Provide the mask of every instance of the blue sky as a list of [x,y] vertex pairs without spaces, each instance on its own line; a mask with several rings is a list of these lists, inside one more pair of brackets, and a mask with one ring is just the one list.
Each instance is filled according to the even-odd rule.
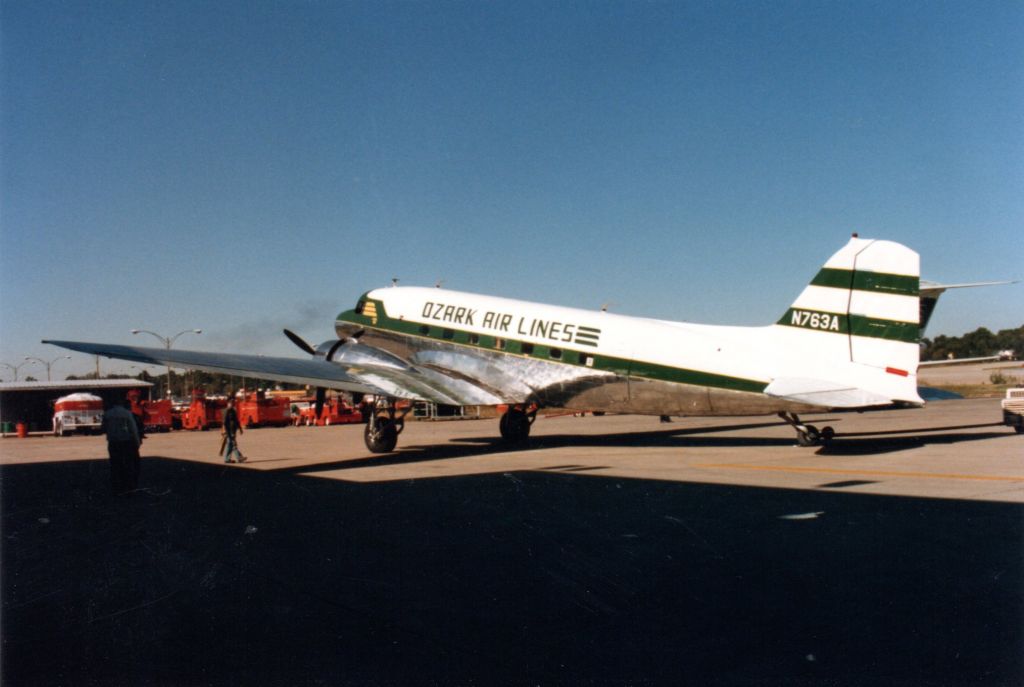
[[[1018,2],[557,2],[52,2],[5,0],[0,9],[0,361],[61,355],[38,340],[56,338],[143,344],[132,327],[169,334],[199,326],[205,334],[182,339],[178,346],[301,355],[279,332],[287,325],[314,342],[332,337],[332,319],[368,289],[399,280],[596,309],[608,301],[616,312],[699,322],[754,325],[775,321],[821,265],[851,234],[902,241],[922,254],[923,277],[948,282],[1024,277],[1024,5]],[[1024,325],[1024,284],[947,294],[928,334],[960,334],[983,325],[995,330]],[[92,369],[91,359],[79,355],[54,367],[55,374]]]

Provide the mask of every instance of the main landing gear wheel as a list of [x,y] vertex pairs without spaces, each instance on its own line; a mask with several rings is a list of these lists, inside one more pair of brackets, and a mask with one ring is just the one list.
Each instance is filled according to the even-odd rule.
[[777,415],[796,429],[797,435],[797,441],[799,446],[804,447],[810,447],[830,444],[835,434],[834,429],[830,426],[826,426],[820,430],[813,425],[805,425],[801,423],[798,417],[795,413],[789,413],[781,412]]
[[536,409],[532,413],[528,413],[520,408],[511,408],[500,418],[499,428],[503,440],[509,443],[518,443],[526,440],[529,436],[531,426],[536,416]]
[[368,449],[374,453],[390,453],[395,449],[398,435],[404,430],[404,417],[413,406],[409,405],[400,415],[396,413],[395,405],[390,398],[380,398],[375,402],[373,411],[364,429],[364,441]]
[[366,424],[364,430],[364,440],[367,447],[371,452],[378,453],[388,453],[393,451],[397,444],[398,432],[395,423],[386,418],[377,418],[376,422],[371,422]]

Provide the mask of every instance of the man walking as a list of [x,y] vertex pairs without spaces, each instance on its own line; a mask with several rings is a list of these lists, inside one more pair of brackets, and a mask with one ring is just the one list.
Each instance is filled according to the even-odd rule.
[[224,440],[223,448],[224,450],[224,462],[228,463],[232,462],[232,453],[235,457],[235,460],[239,463],[245,462],[246,457],[242,455],[238,447],[236,435],[244,432],[239,421],[237,413],[234,407],[234,396],[228,398],[226,407],[223,414],[222,433]]
[[140,463],[139,448],[141,441],[135,418],[128,408],[130,402],[126,399],[111,406],[104,414],[103,426],[107,439],[110,462],[112,490],[115,495],[123,495],[135,489],[138,483]]

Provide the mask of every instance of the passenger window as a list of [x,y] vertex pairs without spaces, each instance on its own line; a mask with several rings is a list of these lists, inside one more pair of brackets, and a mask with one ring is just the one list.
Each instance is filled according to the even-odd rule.
[[534,345],[531,343],[523,343],[521,347],[521,352],[526,355],[532,355],[534,351]]

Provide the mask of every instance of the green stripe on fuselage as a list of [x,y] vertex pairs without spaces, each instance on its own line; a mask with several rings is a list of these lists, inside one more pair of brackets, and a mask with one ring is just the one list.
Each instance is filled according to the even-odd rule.
[[[383,301],[363,298],[375,304],[376,317],[372,318],[352,310],[342,312],[336,318],[338,322],[347,322],[363,327],[451,345],[456,345],[508,355],[592,369],[630,377],[761,394],[767,386],[767,382],[674,367],[598,354],[593,351],[559,347],[563,358],[555,359],[550,357],[551,345],[534,344],[532,355],[522,354],[524,342],[514,339],[474,334],[464,330],[445,328],[436,325],[395,319],[388,316]],[[498,347],[498,340],[503,341],[503,347]],[[594,345],[579,340],[575,343]]]
[[848,289],[897,295],[917,296],[919,292],[919,277],[866,271],[856,271],[826,267],[821,269],[811,282],[811,285],[834,288]]

